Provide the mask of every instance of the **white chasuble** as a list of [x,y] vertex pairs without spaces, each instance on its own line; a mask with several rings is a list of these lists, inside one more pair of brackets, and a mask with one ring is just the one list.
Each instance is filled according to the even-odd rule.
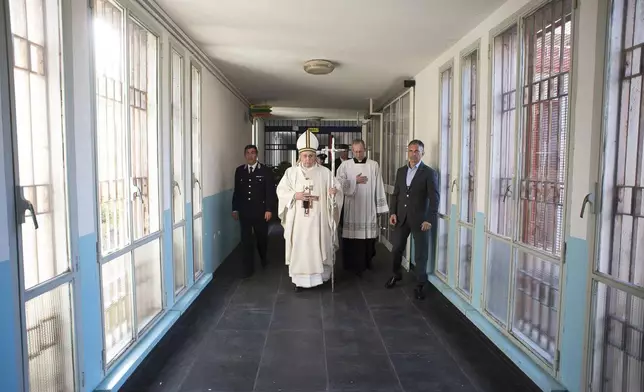
[[[378,238],[380,232],[377,214],[387,213],[389,210],[385,193],[384,184],[381,176],[379,164],[371,159],[366,159],[365,163],[357,163],[353,160],[347,160],[340,165],[337,174],[338,181],[341,182],[344,195],[344,215],[342,233],[343,238],[358,239],[369,239]],[[367,177],[367,184],[358,184],[355,179],[359,175]]]
[[[335,182],[337,193],[333,199],[328,193],[331,186],[330,170],[323,166],[316,165],[310,168],[304,168],[300,163],[295,166],[287,169],[277,187],[278,205],[278,215],[284,228],[285,248],[285,262],[289,267],[289,275],[296,286],[306,288],[320,285],[330,278],[334,254],[338,247],[338,240],[333,243],[332,229],[338,225],[343,198],[340,184]],[[318,198],[309,202],[308,215],[302,200],[295,200],[296,191],[308,193]]]

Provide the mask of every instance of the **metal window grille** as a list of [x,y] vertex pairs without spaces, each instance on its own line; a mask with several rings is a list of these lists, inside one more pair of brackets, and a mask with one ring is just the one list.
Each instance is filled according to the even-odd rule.
[[543,7],[525,19],[523,43],[525,58],[525,65],[523,83],[524,95],[523,109],[524,119],[520,191],[520,212],[522,221],[520,227],[519,241],[527,245],[557,256],[561,256],[563,229],[563,222],[569,117],[569,91],[571,62],[572,30],[571,11],[572,3],[568,1],[555,1]]
[[609,15],[610,20],[607,81],[605,94],[607,111],[606,126],[603,143],[603,177],[599,231],[597,270],[604,275],[592,274],[600,282],[594,282],[595,296],[593,361],[591,391],[596,392],[639,391],[644,390],[644,133],[642,129],[642,85],[644,80],[642,55],[644,46],[644,2],[640,0],[614,0]]
[[123,24],[124,20],[123,11],[107,0],[96,0],[95,9],[96,83],[97,105],[97,158],[99,186],[98,191],[100,212],[101,250],[103,256],[127,246],[130,242],[129,229],[129,214],[127,157],[126,124],[124,101],[124,88],[125,80],[123,48],[124,40]]
[[518,31],[515,25],[494,39],[493,84],[493,120],[490,148],[490,206],[488,230],[493,233],[505,237],[511,238],[515,226],[513,185],[515,173],[515,133],[516,125],[515,121],[516,111],[516,75],[518,55],[517,47]]

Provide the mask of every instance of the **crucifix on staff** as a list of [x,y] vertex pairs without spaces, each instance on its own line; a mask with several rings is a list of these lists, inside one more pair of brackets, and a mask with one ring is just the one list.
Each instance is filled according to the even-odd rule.
[[304,187],[304,197],[302,201],[302,206],[304,209],[304,215],[307,216],[309,215],[309,211],[312,207],[313,205],[313,201],[317,201],[319,200],[319,196],[315,196],[311,194],[312,189],[313,191],[313,186],[314,185],[310,184]]

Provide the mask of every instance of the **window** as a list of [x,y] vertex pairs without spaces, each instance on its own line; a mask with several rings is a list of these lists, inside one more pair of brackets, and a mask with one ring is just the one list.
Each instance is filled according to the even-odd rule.
[[158,38],[139,23],[127,10],[108,0],[94,0],[94,35],[96,87],[96,135],[101,272],[105,353],[105,361],[109,364],[123,352],[151,323],[162,309],[160,205],[159,185],[158,84]]
[[471,277],[474,215],[476,207],[475,200],[476,160],[477,111],[478,77],[477,78],[478,49],[461,58],[461,110],[462,116],[460,142],[460,171],[459,204],[460,209],[459,224],[458,276],[458,287],[467,295],[471,295]]
[[[26,366],[25,373],[25,390],[75,390],[73,332],[74,334],[72,283],[76,273],[71,266],[70,259],[65,125],[63,121],[65,103],[61,93],[64,89],[60,16],[60,4],[54,0],[9,0],[7,8],[0,6],[0,10],[7,10],[10,17],[10,53],[0,61],[8,61],[12,72],[0,78],[13,77],[9,98],[13,111],[11,118],[13,147],[14,169],[13,183],[17,191],[16,197],[17,239],[19,260],[21,312],[24,316],[22,332]],[[3,30],[0,39],[7,39]]]
[[450,67],[441,72],[440,77],[440,128],[439,161],[439,182],[440,196],[437,241],[437,259],[436,268],[437,276],[446,279],[448,275],[448,249],[449,217],[451,210],[450,192],[451,146],[451,124],[453,87],[452,82],[452,68]]
[[[572,2],[564,0],[550,2],[520,20],[520,29],[514,25],[493,38],[492,133],[490,140],[490,165],[487,236],[488,245],[485,308],[488,313],[548,364],[555,365],[555,355],[558,343],[561,262],[564,224],[564,211],[567,158],[569,92],[572,46]],[[521,121],[516,121],[516,107],[521,107]],[[518,75],[519,62],[524,70]],[[517,85],[523,86],[517,95]],[[517,30],[523,33],[518,37]]]
[[644,23],[640,17],[644,4],[641,0],[616,0],[611,3],[608,48],[607,53],[608,63],[604,96],[606,111],[602,144],[603,161],[601,194],[597,222],[598,237],[595,269],[592,273],[594,294],[592,329],[593,342],[592,346],[591,391],[596,392],[644,391],[644,271],[644,141],[641,120],[642,93],[641,88],[644,75],[642,67],[642,50],[644,42]]
[[175,294],[181,292],[186,286],[185,236],[185,208],[184,193],[186,188],[184,178],[184,104],[183,85],[184,59],[176,50],[172,49],[171,64],[171,116],[172,170],[172,212],[173,234],[173,252],[174,286]]
[[508,299],[510,295],[510,271],[512,260],[512,247],[503,238],[509,239],[513,236],[515,203],[513,193],[516,168],[515,162],[516,98],[518,48],[518,27],[514,25],[494,38],[492,50],[492,130],[490,140],[490,174],[488,186],[489,196],[487,230],[490,235],[488,239],[485,309],[504,326],[508,323]]
[[[193,240],[194,274],[196,278],[203,272],[204,266],[202,239],[203,239],[202,204],[203,195],[201,182],[202,180],[202,162],[201,158],[202,154],[201,147],[202,143],[201,130],[201,71],[193,65],[191,68],[191,104],[192,122],[191,126],[192,130],[192,171],[193,225]],[[257,126],[254,122],[254,128],[256,131]]]

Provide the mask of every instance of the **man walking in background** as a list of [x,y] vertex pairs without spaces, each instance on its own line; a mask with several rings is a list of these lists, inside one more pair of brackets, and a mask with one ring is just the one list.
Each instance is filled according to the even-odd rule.
[[436,221],[439,201],[438,179],[436,171],[423,163],[421,159],[424,154],[424,144],[419,140],[412,140],[408,145],[408,164],[397,170],[391,206],[390,224],[395,226],[392,243],[393,269],[393,275],[386,283],[386,288],[393,288],[397,282],[402,279],[402,255],[406,248],[408,236],[412,234],[415,244],[415,269],[417,284],[415,291],[415,297],[420,300],[424,299],[424,287],[427,282],[427,273],[426,269],[428,257],[429,235],[429,230]]
[[366,147],[364,141],[356,138],[352,143],[353,160],[344,161],[337,172],[338,181],[341,182],[344,195],[343,220],[342,232],[343,242],[343,264],[345,269],[353,272],[360,277],[365,269],[370,269],[372,259],[375,255],[375,245],[380,232],[378,221],[378,215],[389,211],[379,165],[376,161],[366,158]]
[[271,209],[276,201],[276,193],[272,173],[268,168],[257,161],[258,150],[255,145],[247,145],[243,151],[247,163],[236,168],[234,190],[232,204],[232,215],[235,220],[239,220],[241,229],[241,240],[244,254],[242,268],[244,277],[250,277],[254,272],[254,259],[253,232],[262,267],[266,267],[267,261],[268,223],[271,219],[272,215]]

